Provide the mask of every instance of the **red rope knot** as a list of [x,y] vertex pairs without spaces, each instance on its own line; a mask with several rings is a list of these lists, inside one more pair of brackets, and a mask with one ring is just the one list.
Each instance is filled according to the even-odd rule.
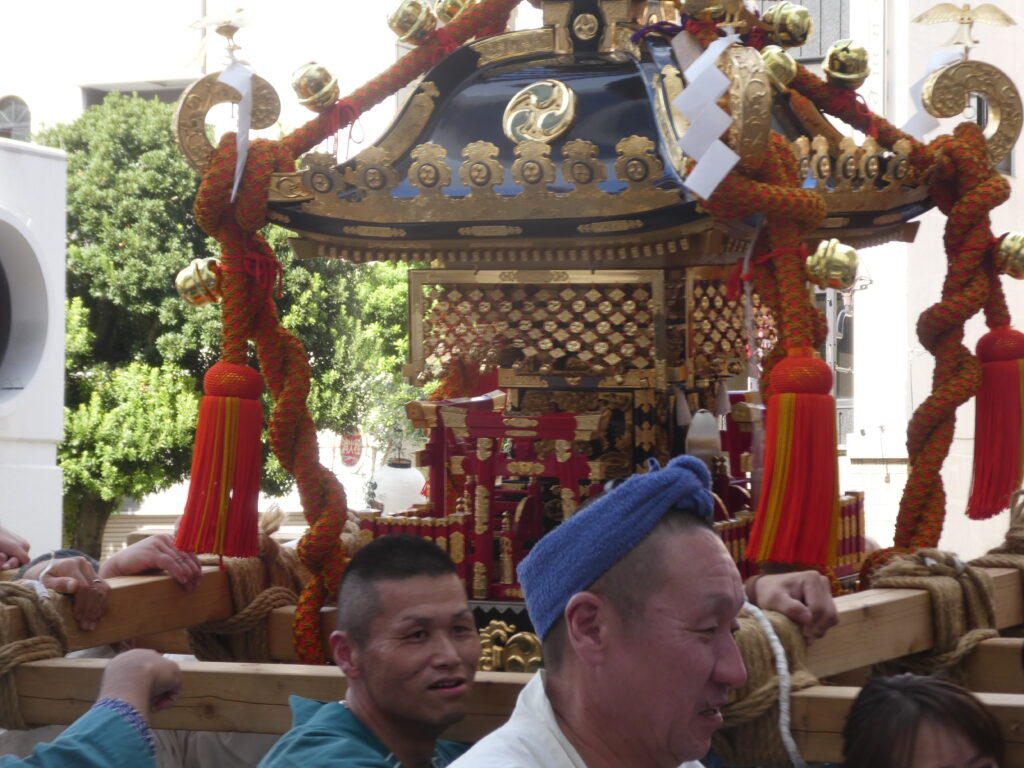
[[353,123],[360,113],[350,101],[346,99],[340,99],[335,104],[329,116],[328,124],[329,126],[328,135],[336,134],[342,128]]
[[250,252],[243,255],[231,255],[225,254],[221,266],[222,271],[248,275],[254,278],[261,291],[265,293],[271,293],[276,289],[276,298],[283,298],[283,268],[277,259],[264,256],[257,253]]
[[744,272],[744,261],[740,259],[736,262],[727,282],[727,289],[726,298],[730,301],[738,300],[742,292],[743,283],[751,282],[754,266],[771,262],[775,257],[790,254],[806,259],[808,252],[807,246],[802,244],[798,247],[792,248],[780,248],[769,251],[753,258],[749,262]]

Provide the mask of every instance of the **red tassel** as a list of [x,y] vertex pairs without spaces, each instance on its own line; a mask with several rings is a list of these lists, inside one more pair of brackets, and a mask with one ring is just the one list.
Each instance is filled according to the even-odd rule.
[[979,340],[976,352],[982,363],[982,383],[976,398],[976,419],[972,486],[966,514],[972,519],[986,519],[1009,507],[1011,494],[1019,488],[1024,478],[1024,355],[1024,334],[1007,326],[991,330]]
[[832,375],[828,365],[806,347],[789,350],[789,356],[778,363],[771,373],[772,393],[767,406],[764,476],[759,502],[747,550],[747,558],[756,562],[772,562],[813,566],[830,566],[835,564],[839,522],[838,479],[835,402],[831,395]]
[[235,557],[253,557],[258,555],[258,501],[262,455],[261,447],[262,409],[259,399],[262,389],[260,374],[248,366],[218,361],[204,376],[205,396],[201,399],[188,499],[176,538],[176,546],[185,551]]

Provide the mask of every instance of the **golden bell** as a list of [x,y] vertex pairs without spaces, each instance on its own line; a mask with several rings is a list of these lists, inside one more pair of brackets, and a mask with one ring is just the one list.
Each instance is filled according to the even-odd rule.
[[822,67],[830,84],[837,87],[849,90],[855,90],[861,86],[870,74],[868,50],[851,40],[847,39],[838,41],[829,48]]
[[776,5],[766,11],[763,17],[764,22],[772,27],[771,38],[772,42],[784,48],[800,47],[807,43],[813,31],[813,22],[809,9],[787,0]]
[[1000,241],[995,258],[996,263],[1001,272],[1015,279],[1024,279],[1024,233],[1012,232],[1005,235]]
[[782,47],[775,45],[769,45],[762,48],[761,55],[765,68],[774,87],[781,91],[785,92],[797,73],[797,62]]
[[314,62],[310,62],[300,67],[292,76],[292,86],[302,105],[316,112],[322,112],[331,108],[340,97],[340,89],[336,78],[324,67]]
[[401,4],[388,19],[389,26],[398,37],[401,42],[420,44],[436,29],[438,19],[431,8],[425,0],[402,0]]
[[190,265],[179,272],[175,280],[175,286],[180,296],[187,302],[195,306],[200,306],[210,303],[217,303],[221,300],[220,278],[216,268],[219,263],[215,258],[193,259]]
[[448,24],[456,19],[466,10],[475,5],[476,0],[437,0],[434,8],[434,12],[440,22],[444,24]]
[[835,239],[829,239],[820,243],[814,254],[808,256],[805,266],[807,275],[811,282],[821,288],[829,288],[844,290],[851,288],[856,280],[859,258],[856,249],[846,245]]

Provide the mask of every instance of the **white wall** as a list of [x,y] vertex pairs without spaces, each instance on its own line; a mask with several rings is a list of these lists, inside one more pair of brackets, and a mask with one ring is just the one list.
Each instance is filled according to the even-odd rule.
[[65,153],[0,138],[0,266],[10,285],[11,321],[9,343],[0,360],[0,523],[27,538],[36,552],[61,546],[62,475],[56,464],[56,448],[62,436],[64,352]]

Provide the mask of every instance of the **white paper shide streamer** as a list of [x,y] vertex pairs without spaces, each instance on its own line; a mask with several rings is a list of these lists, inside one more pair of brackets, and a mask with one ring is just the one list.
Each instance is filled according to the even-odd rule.
[[218,81],[223,83],[237,90],[242,96],[238,106],[238,121],[236,133],[237,160],[231,198],[232,204],[236,200],[237,192],[245,167],[249,145],[249,134],[251,126],[253,101],[253,90],[252,85],[253,71],[247,63],[236,58],[232,52],[230,65],[218,76]]
[[[672,103],[690,122],[690,127],[678,142],[683,151],[698,162],[683,182],[695,195],[707,199],[738,162],[740,157],[719,138],[733,122],[733,118],[715,103],[731,85],[728,77],[717,68],[717,61],[723,51],[731,45],[740,41],[739,36],[732,34],[715,40],[685,71],[686,88]],[[686,32],[676,35],[672,46],[683,48]],[[682,61],[685,54],[681,49],[676,57]]]

